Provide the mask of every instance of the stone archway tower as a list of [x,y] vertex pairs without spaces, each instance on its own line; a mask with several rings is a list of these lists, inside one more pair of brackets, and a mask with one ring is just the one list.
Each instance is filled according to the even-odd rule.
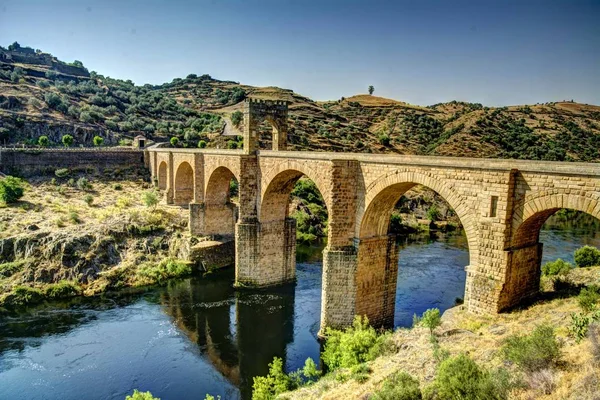
[[288,127],[287,123],[288,109],[288,102],[280,100],[269,100],[249,98],[245,100],[244,109],[244,154],[255,154],[259,147],[259,134],[258,127],[264,121],[270,123],[273,128],[272,150],[277,151],[282,151],[286,150],[287,144],[287,137]]

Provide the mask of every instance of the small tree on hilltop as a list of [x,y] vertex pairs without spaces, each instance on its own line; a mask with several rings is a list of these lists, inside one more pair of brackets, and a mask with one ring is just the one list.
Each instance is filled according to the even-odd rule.
[[104,142],[104,140],[103,138],[99,136],[95,136],[93,139],[93,142],[95,146],[102,146]]
[[372,95],[374,91],[374,86],[370,85],[368,88],[368,91],[370,95]]
[[66,147],[70,147],[72,146],[74,141],[73,136],[69,135],[63,135],[61,140],[62,140],[63,145]]
[[44,135],[38,138],[38,145],[45,147],[49,146],[50,142],[48,137]]

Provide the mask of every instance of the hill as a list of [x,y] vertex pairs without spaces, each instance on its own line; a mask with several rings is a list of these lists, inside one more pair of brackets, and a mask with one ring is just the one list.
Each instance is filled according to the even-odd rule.
[[[74,135],[76,145],[90,145],[94,135],[104,136],[106,144],[125,143],[141,131],[155,141],[165,141],[174,136],[178,137],[182,146],[196,147],[201,139],[211,147],[240,147],[239,131],[231,121],[232,114],[241,109],[243,100],[248,97],[280,99],[289,101],[290,145],[293,150],[333,151],[489,157],[575,161],[600,161],[600,107],[570,102],[561,102],[494,108],[479,104],[455,101],[423,107],[370,95],[359,95],[332,101],[318,102],[287,89],[272,87],[258,88],[231,81],[216,80],[209,75],[189,75],[161,85],[136,85],[131,81],[118,80],[87,70],[81,62],[65,63],[49,54],[13,43],[8,49],[0,47],[0,144],[36,144],[38,136],[47,135],[54,144],[59,144],[62,134]],[[262,147],[269,147],[269,137],[265,134],[262,140]],[[264,126],[261,131],[268,133],[270,127]]]

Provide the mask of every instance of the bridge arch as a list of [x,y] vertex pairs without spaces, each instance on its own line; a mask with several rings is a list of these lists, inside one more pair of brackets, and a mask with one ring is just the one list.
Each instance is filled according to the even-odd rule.
[[233,235],[236,219],[236,205],[230,201],[231,195],[231,181],[240,182],[231,169],[221,166],[214,169],[209,176],[206,184],[204,202],[204,233],[208,235]]
[[187,205],[194,200],[194,171],[191,165],[186,161],[182,161],[177,167],[175,175],[174,194],[174,203],[177,205]]
[[392,326],[394,322],[397,277],[398,273],[398,251],[395,235],[389,234],[390,218],[397,203],[405,193],[417,185],[421,185],[434,191],[439,195],[454,209],[464,228],[467,239],[471,266],[476,264],[477,242],[474,222],[467,202],[450,187],[430,175],[408,171],[397,170],[380,177],[368,186],[363,201],[359,202],[355,230],[357,253],[357,266],[355,283],[356,291],[355,314],[366,315],[374,325]]
[[539,240],[542,227],[549,217],[562,209],[569,209],[585,213],[600,220],[600,196],[595,193],[583,193],[579,194],[567,193],[563,190],[555,190],[554,194],[541,191],[530,195],[521,203],[516,206],[512,221],[512,230],[509,245],[506,251],[508,260],[504,284],[501,291],[498,306],[499,311],[511,308],[537,295],[539,291],[543,245]]
[[166,161],[162,161],[159,165],[158,172],[158,188],[161,190],[165,190],[167,187],[167,183],[168,169]]

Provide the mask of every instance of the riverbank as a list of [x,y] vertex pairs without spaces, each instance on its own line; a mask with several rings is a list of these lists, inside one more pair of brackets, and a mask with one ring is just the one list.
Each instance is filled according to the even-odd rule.
[[28,182],[24,195],[18,203],[0,207],[0,306],[14,306],[37,302],[47,298],[67,297],[77,295],[94,295],[108,290],[160,283],[169,278],[189,275],[192,267],[178,258],[189,249],[190,238],[186,236],[187,210],[159,204],[160,194],[154,191],[146,176],[132,169],[105,171],[102,175],[61,171],[54,177],[37,177]]
[[[436,346],[432,345],[428,328],[399,329],[393,333],[391,340],[396,351],[368,362],[363,370],[371,372],[360,375],[360,379],[354,379],[351,371],[337,371],[326,376],[313,385],[280,395],[280,399],[296,400],[307,399],[366,399],[379,391],[387,378],[400,370],[406,372],[418,380],[421,390],[433,383],[438,372],[440,349],[447,352],[450,357],[465,353],[486,370],[494,370],[500,367],[506,368],[513,378],[517,378],[521,382],[511,390],[509,398],[514,399],[574,400],[595,399],[600,387],[600,370],[597,364],[600,360],[600,349],[596,341],[588,337],[578,342],[570,331],[573,323],[571,315],[581,313],[581,309],[572,286],[600,284],[600,267],[572,269],[563,280],[569,285],[556,285],[560,290],[549,289],[532,305],[507,313],[494,316],[478,316],[466,313],[462,305],[449,310],[443,315],[441,325],[434,331],[439,347],[436,354]],[[527,374],[519,370],[516,365],[505,360],[500,351],[507,338],[529,334],[538,326],[544,324],[553,327],[561,348],[561,360],[553,367],[548,366],[540,372]]]

